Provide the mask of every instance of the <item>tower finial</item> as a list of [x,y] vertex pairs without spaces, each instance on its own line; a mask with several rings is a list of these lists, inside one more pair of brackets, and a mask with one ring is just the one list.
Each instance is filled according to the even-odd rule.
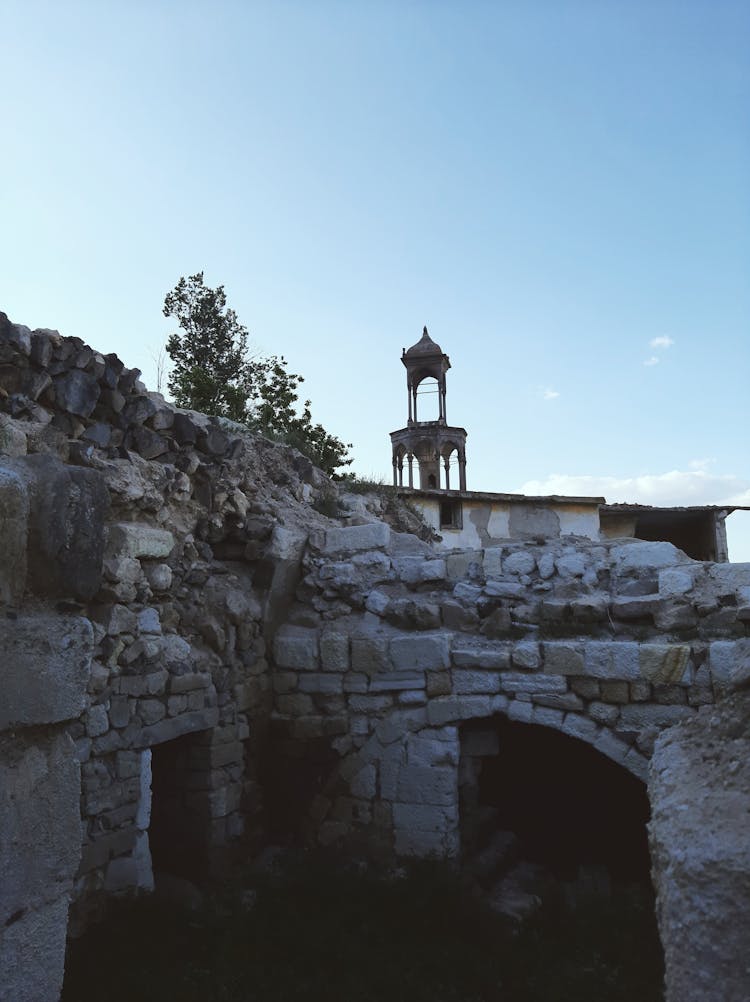
[[426,324],[423,328],[423,337],[428,337],[428,330],[426,326]]

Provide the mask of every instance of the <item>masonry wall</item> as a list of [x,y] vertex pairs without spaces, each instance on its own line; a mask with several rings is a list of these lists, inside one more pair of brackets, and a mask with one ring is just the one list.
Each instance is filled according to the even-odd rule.
[[[0,683],[8,710],[0,722],[0,769],[7,770],[0,803],[2,862],[3,957],[12,998],[53,999],[59,982],[69,900],[73,933],[96,915],[107,896],[150,891],[155,879],[149,834],[160,821],[162,779],[194,835],[185,851],[196,875],[218,873],[257,850],[282,815],[284,836],[404,855],[458,854],[458,727],[465,721],[501,714],[561,730],[589,743],[643,779],[658,733],[716,700],[749,660],[750,566],[692,562],[669,544],[554,539],[442,551],[384,522],[408,523],[381,497],[359,498],[335,487],[301,455],[233,425],[172,407],[143,387],[135,371],[73,339],[12,324],[0,313]],[[36,962],[37,943],[46,944],[45,964]]]

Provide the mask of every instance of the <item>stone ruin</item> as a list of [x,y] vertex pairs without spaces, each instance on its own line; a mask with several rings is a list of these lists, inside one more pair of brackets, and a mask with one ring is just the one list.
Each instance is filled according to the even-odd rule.
[[694,561],[669,543],[577,538],[518,540],[474,551],[435,549],[415,515],[387,494],[356,495],[334,484],[300,454],[226,421],[175,408],[153,393],[116,356],[97,353],[78,339],[15,325],[0,313],[0,687],[1,1001],[57,999],[62,981],[65,939],[93,921],[111,896],[149,892],[162,870],[193,879],[225,874],[275,836],[393,857],[459,857],[468,837],[478,775],[497,750],[493,735],[498,719],[532,725],[575,737],[649,785],[653,867],[670,1002],[746,999],[748,938],[750,709],[742,692],[750,677],[750,566]]

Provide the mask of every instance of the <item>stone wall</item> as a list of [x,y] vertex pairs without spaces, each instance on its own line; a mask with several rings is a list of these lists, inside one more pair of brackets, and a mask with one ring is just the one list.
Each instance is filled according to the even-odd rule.
[[[298,453],[225,422],[175,408],[142,387],[137,372],[73,339],[12,324],[0,313],[0,668],[9,717],[0,720],[0,767],[13,769],[2,799],[3,872],[25,874],[24,883],[3,880],[4,965],[35,999],[55,998],[69,895],[73,894],[72,930],[80,929],[108,895],[151,890],[163,855],[151,851],[169,841],[192,875],[217,873],[256,850],[269,832],[405,855],[454,855],[459,851],[458,780],[461,723],[500,714],[560,730],[588,742],[643,779],[658,733],[715,701],[749,658],[750,566],[693,562],[669,544],[561,539],[445,553],[387,523],[407,524],[382,497],[359,497],[338,489]],[[49,947],[49,974],[30,969],[41,936]],[[48,833],[35,851],[24,834],[32,828]],[[80,828],[74,825],[71,804],[80,791]],[[51,818],[68,819],[51,832]]]
[[[717,708],[704,708],[695,718],[670,730],[659,738],[653,758],[649,788],[652,811],[650,827],[653,875],[657,893],[657,912],[666,965],[667,1002],[746,1002],[750,988],[750,694],[737,694]],[[746,688],[750,675],[747,670],[736,680]]]
[[750,659],[750,565],[710,565],[692,561],[668,543],[556,541],[441,554],[381,523],[332,529],[311,536],[298,595],[300,601],[276,635],[274,649],[275,731],[288,746],[328,738],[338,757],[310,795],[304,827],[324,843],[370,834],[396,853],[454,855],[458,852],[459,724],[497,714],[550,727],[587,742],[644,780],[657,734],[710,703],[727,688],[737,667]]

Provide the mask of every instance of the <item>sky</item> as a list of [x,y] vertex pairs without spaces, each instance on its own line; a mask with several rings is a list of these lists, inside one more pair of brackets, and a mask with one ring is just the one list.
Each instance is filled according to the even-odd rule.
[[[750,504],[750,339],[750,5],[744,0],[526,0],[519,2],[372,0],[279,2],[42,2],[0,0],[0,125],[0,308],[15,322],[61,330],[142,369],[149,388],[157,389],[156,359],[174,325],[162,316],[163,298],[181,276],[203,271],[208,286],[223,285],[257,352],[284,354],[312,402],[313,419],[352,445],[356,473],[391,481],[390,433],[406,424],[407,398],[401,351],[418,340],[424,324],[449,357],[447,420],[467,429],[467,487],[477,490],[604,495],[608,500],[663,504]],[[750,511],[729,518],[730,559],[750,561]]]

